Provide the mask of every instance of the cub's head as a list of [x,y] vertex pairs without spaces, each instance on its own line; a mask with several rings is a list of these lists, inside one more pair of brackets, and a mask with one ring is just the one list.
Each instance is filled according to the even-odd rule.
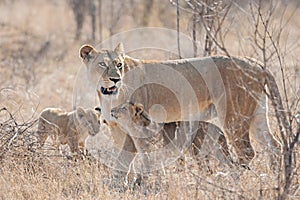
[[80,107],[78,107],[76,111],[78,120],[79,120],[80,128],[84,130],[87,129],[89,134],[93,136],[97,134],[100,130],[101,120],[101,112],[100,108],[96,107],[95,110],[91,109],[84,109]]
[[98,51],[93,47],[89,45],[83,45],[80,49],[80,56],[87,68],[88,73],[89,77],[88,77],[93,84],[97,84],[97,88],[98,92],[100,92],[104,95],[114,95],[118,94],[119,89],[122,85],[122,80],[126,69],[125,68],[124,48],[121,42],[113,51],[109,50],[101,49],[103,50]]
[[111,116],[116,119],[116,120],[120,125],[125,126],[129,126],[134,124],[138,126],[147,126],[149,125],[151,121],[148,115],[144,110],[144,106],[142,104],[138,103],[127,102],[125,103],[120,105],[116,107],[111,110]]

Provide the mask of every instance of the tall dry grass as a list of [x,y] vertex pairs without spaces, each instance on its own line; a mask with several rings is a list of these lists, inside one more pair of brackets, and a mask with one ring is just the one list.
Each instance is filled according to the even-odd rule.
[[[255,199],[259,198],[268,199],[273,199],[278,196],[279,184],[279,176],[282,172],[281,169],[271,169],[267,162],[265,162],[263,157],[255,159],[251,166],[251,171],[237,166],[231,167],[224,165],[219,165],[212,155],[209,163],[201,161],[206,159],[202,157],[198,161],[191,157],[185,157],[184,161],[178,162],[145,176],[140,187],[124,186],[124,179],[114,180],[112,176],[112,169],[106,167],[101,163],[92,157],[88,157],[84,160],[75,161],[59,153],[49,146],[42,149],[36,149],[36,140],[33,136],[34,126],[35,121],[31,121],[27,123],[18,123],[13,117],[1,124],[1,169],[0,190],[1,198],[6,199],[104,199],[120,198],[133,199],[139,198],[154,199],[175,199],[179,198],[190,199]],[[295,178],[292,187],[294,193],[289,196],[296,199],[299,194],[299,184]],[[294,176],[298,176],[297,169]],[[298,163],[296,168],[299,169]]]

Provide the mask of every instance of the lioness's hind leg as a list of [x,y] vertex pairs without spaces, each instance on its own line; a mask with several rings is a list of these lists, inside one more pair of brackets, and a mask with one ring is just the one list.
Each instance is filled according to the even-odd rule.
[[248,165],[253,158],[255,154],[253,149],[250,143],[249,132],[250,120],[241,116],[237,116],[226,122],[226,127],[227,137],[226,137],[228,144],[230,152],[232,155],[233,160],[238,162],[240,164],[244,165]]
[[251,121],[250,130],[250,135],[251,141],[255,146],[255,150],[259,152],[261,152],[267,150],[276,151],[276,149],[278,150],[279,145],[270,132],[266,121],[266,116],[262,114],[256,114]]
[[219,162],[229,164],[231,160],[229,151],[228,150],[226,139],[222,131],[216,125],[206,122],[200,122],[199,124],[199,128],[195,137],[193,141],[194,148],[193,151],[195,155],[202,151],[203,153],[206,152],[209,154],[213,154],[213,155]]
[[250,135],[251,143],[252,143],[257,154],[267,153],[271,153],[270,158],[272,163],[273,161],[273,155],[277,154],[280,150],[280,146],[271,133],[269,129],[268,121],[267,112],[268,111],[266,103],[265,98],[261,98],[261,102],[260,102],[256,111],[251,120],[250,129]]

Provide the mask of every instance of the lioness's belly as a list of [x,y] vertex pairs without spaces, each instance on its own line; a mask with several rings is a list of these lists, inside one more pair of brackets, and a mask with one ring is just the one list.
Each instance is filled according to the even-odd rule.
[[198,119],[202,117],[202,120],[207,120],[210,116],[210,110],[214,107],[209,100],[199,101],[196,97],[188,96],[184,94],[177,94],[168,89],[161,85],[155,84],[148,84],[134,91],[130,98],[130,101],[135,102],[142,103],[145,109],[150,115],[154,121],[161,122],[172,122],[182,120],[193,120]]

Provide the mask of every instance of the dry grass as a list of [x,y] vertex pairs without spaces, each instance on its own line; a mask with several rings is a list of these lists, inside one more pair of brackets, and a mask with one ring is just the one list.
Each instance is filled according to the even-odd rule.
[[[140,198],[153,199],[176,199],[180,198],[189,199],[255,199],[259,198],[268,199],[275,199],[278,195],[280,183],[279,175],[282,173],[282,169],[278,168],[279,163],[276,163],[272,168],[263,156],[255,158],[251,165],[251,170],[236,166],[221,165],[214,159],[213,154],[209,159],[209,163],[204,162],[205,158],[203,157],[196,160],[191,157],[185,157],[184,161],[178,161],[169,166],[154,172],[144,177],[141,186],[133,190],[132,179],[129,186],[125,186],[124,181],[125,174],[119,174],[123,178],[117,179],[113,174],[112,170],[101,163],[92,157],[88,157],[84,160],[79,160],[75,161],[60,153],[55,151],[53,147],[47,145],[41,149],[37,148],[36,139],[33,133],[35,129],[36,120],[21,123],[16,120],[13,115],[3,108],[1,111],[2,117],[6,116],[6,120],[1,124],[1,149],[0,162],[1,166],[0,175],[0,190],[1,198],[6,199],[105,199],[119,198],[134,199]],[[296,199],[300,197],[299,178],[299,164],[296,159],[293,174],[293,182],[289,196]],[[295,153],[295,157],[299,158],[299,146]]]
[[[279,178],[283,171],[280,164],[282,158],[278,156],[274,169],[267,163],[263,155],[254,159],[249,170],[239,167],[219,166],[213,161],[208,164],[204,162],[198,163],[192,158],[186,156],[184,164],[179,161],[144,178],[141,187],[134,190],[130,187],[126,188],[121,180],[115,180],[112,176],[112,170],[93,158],[78,161],[74,161],[55,151],[49,145],[46,150],[36,150],[36,140],[34,134],[36,127],[37,114],[45,107],[60,107],[71,111],[72,107],[73,88],[77,72],[81,64],[78,54],[79,47],[84,43],[90,43],[90,30],[88,25],[83,26],[86,33],[79,41],[74,41],[75,25],[70,7],[63,1],[56,0],[51,2],[34,0],[22,1],[0,1],[0,142],[0,199],[7,199],[166,199],[276,199],[279,195],[279,189],[283,184]],[[299,108],[300,91],[299,82],[300,73],[299,60],[299,34],[300,20],[294,15],[283,34],[284,41],[283,50],[287,83],[290,102],[298,102],[292,111],[293,115]],[[232,54],[252,56],[256,55],[249,39],[252,31],[249,20],[245,12],[238,9],[231,15],[233,22],[227,24],[230,29],[226,42]],[[175,8],[170,5],[168,1],[164,2],[156,0],[149,25],[175,29]],[[295,145],[292,176],[292,183],[288,197],[292,199],[300,199],[300,157],[299,142]],[[139,26],[134,19],[139,16],[127,12],[115,28],[115,32],[127,30]],[[103,28],[104,37],[108,37],[109,21],[109,9],[105,9]],[[190,34],[190,19],[188,15],[183,14],[182,27],[183,32]],[[276,61],[270,70],[273,71],[281,88],[282,82]],[[272,109],[270,113],[272,129],[277,136],[277,126]],[[294,6],[290,6],[288,11],[284,18],[289,18]],[[296,124],[293,122],[293,132],[296,133]],[[131,5],[126,0],[125,7]],[[199,39],[204,33],[199,33]],[[109,5],[108,0],[104,5]],[[249,26],[244,25],[249,22]]]
[[[47,198],[56,199],[104,199],[119,198],[134,199],[138,198],[155,199],[175,199],[179,198],[190,199],[254,199],[258,198],[269,199],[273,199],[278,196],[279,176],[283,171],[279,168],[272,169],[263,157],[254,159],[250,171],[240,167],[219,166],[211,159],[209,164],[201,162],[200,165],[197,161],[190,157],[186,157],[184,163],[178,162],[156,172],[144,179],[141,187],[133,191],[130,187],[125,187],[123,183],[124,179],[116,180],[112,178],[112,169],[108,168],[98,161],[92,158],[88,158],[85,160],[75,161],[71,160],[66,156],[61,155],[50,146],[46,146],[41,150],[36,150],[36,140],[33,134],[35,122],[19,123],[13,119],[5,121],[1,126],[1,151],[0,190],[1,198],[8,199],[43,199]],[[295,199],[299,198],[299,163],[296,159],[293,174],[293,183],[291,189],[290,197]],[[299,146],[295,153],[295,157],[299,158]]]

